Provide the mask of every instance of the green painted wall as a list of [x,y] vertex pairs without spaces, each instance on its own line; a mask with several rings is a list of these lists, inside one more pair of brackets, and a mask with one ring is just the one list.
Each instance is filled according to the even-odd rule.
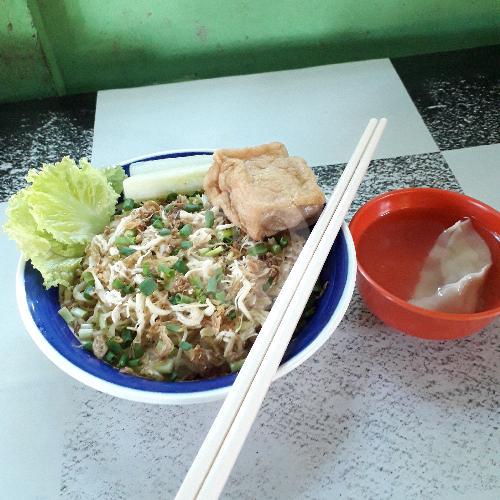
[[32,23],[31,15],[24,0],[0,0],[0,101],[15,100],[33,96],[45,96],[54,95],[56,90],[53,85],[51,76],[45,63],[36,31]]
[[93,90],[298,67],[377,57],[388,57],[500,43],[500,3],[495,0],[174,0],[26,0],[19,0],[0,0],[0,30],[0,101],[52,94],[74,93]]

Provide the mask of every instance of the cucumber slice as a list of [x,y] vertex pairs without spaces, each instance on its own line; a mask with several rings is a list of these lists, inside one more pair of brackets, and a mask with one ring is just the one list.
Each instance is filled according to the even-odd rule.
[[156,160],[152,160],[136,162],[130,165],[130,176],[139,175],[175,169],[183,169],[203,165],[207,165],[207,170],[210,166],[212,161],[212,155],[197,155],[195,156],[179,157]]
[[142,201],[154,199],[162,199],[171,193],[189,194],[203,189],[203,183],[204,177],[211,164],[206,164],[176,169],[172,169],[135,175],[125,179],[123,184],[124,198],[131,198],[136,201]]

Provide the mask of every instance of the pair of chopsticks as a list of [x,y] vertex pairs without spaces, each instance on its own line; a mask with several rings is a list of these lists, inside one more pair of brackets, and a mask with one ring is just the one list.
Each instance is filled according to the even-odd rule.
[[371,119],[320,217],[316,223],[280,292],[207,436],[192,464],[176,496],[176,500],[195,500],[217,499],[222,491],[280,363],[307,301],[367,169],[385,127],[387,119]]

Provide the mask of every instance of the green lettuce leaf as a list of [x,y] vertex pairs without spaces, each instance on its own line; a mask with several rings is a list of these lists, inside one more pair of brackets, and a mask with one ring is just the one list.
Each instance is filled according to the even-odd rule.
[[122,167],[118,166],[111,166],[103,169],[102,170],[108,181],[111,185],[115,192],[119,195],[123,192],[123,182],[126,177],[125,172]]
[[25,258],[30,259],[34,267],[40,271],[44,279],[44,284],[46,288],[59,284],[70,286],[75,271],[81,261],[85,248],[84,244],[65,245],[57,241],[47,232],[38,230],[35,220],[31,214],[28,201],[30,188],[25,188],[10,198],[6,212],[7,220],[4,226],[5,231],[18,245]]
[[89,242],[93,236],[101,232],[114,213],[118,195],[109,184],[105,175],[98,170],[93,168],[86,160],[80,161],[79,167],[70,157],[64,157],[61,161],[54,164],[44,164],[42,171],[30,170],[26,179],[32,184],[29,193],[29,200],[30,210],[36,222],[38,229],[46,231],[61,243],[69,244]]
[[78,166],[72,159],[65,157],[61,162],[44,165],[42,171],[30,170],[26,179],[32,184],[23,189],[10,198],[7,208],[7,221],[4,226],[5,231],[18,245],[25,258],[31,260],[33,266],[41,272],[46,288],[57,285],[71,286],[75,271],[81,262],[87,245],[94,235],[101,233],[114,213],[118,193],[114,191],[105,174],[100,170],[95,169],[85,160],[81,160]]
[[53,286],[61,285],[68,287],[73,284],[75,271],[81,263],[83,257],[78,257],[70,258],[51,253],[49,257],[37,255],[30,259],[32,264],[41,274],[43,278],[45,288],[49,288]]

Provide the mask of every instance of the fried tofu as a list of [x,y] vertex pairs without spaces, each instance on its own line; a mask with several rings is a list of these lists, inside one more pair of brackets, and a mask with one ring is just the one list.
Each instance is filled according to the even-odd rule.
[[281,231],[293,228],[316,219],[321,211],[325,202],[325,196],[317,184],[315,175],[303,159],[298,157],[289,157],[285,145],[275,142],[269,144],[239,149],[221,149],[214,152],[212,165],[205,176],[204,189],[211,203],[220,206],[229,220],[243,229],[253,240],[260,240],[266,236],[271,236]]

